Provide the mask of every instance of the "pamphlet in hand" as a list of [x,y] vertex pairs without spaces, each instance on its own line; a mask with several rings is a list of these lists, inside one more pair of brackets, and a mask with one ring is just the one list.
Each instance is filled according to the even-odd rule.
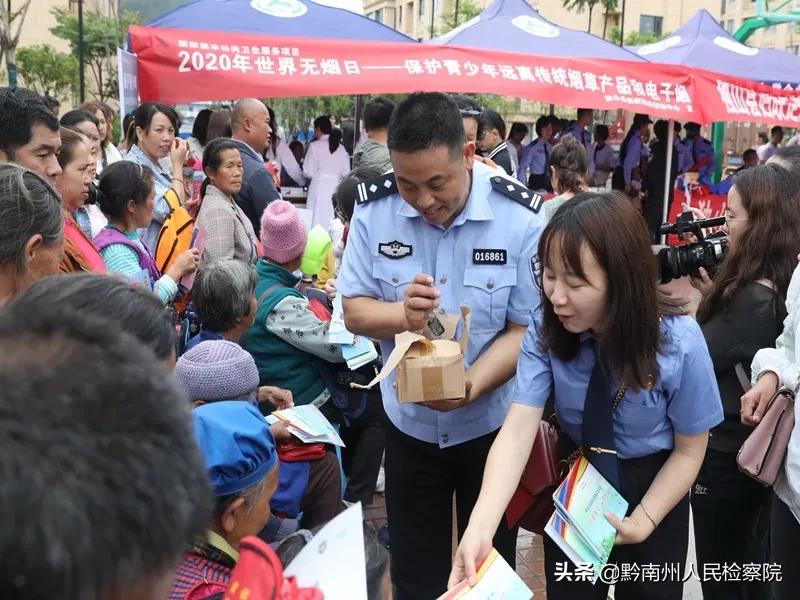
[[565,479],[553,495],[556,510],[544,530],[559,546],[574,563],[592,563],[596,579],[607,562],[613,548],[616,536],[616,529],[605,519],[605,514],[610,512],[623,520],[629,504],[619,493],[589,462],[585,457],[581,456],[573,465]]
[[342,300],[341,295],[337,294],[333,301],[333,308],[331,321],[328,332],[328,342],[332,344],[353,344],[355,336],[346,329],[343,313]]
[[378,355],[375,346],[369,338],[350,333],[345,327],[342,304],[342,297],[337,294],[333,302],[332,318],[328,333],[328,343],[341,345],[343,356],[350,370],[355,370],[377,359]]
[[347,363],[349,369],[355,370],[377,359],[378,355],[373,342],[367,337],[356,335],[353,344],[341,344],[342,354]]
[[327,523],[307,544],[285,569],[285,577],[295,576],[301,586],[318,588],[323,592],[325,600],[367,600],[366,563],[364,548],[363,517],[361,503],[352,506]]
[[344,443],[336,430],[315,405],[309,404],[273,412],[272,414],[266,417],[267,422],[271,424],[280,420],[286,422],[288,426],[288,431],[304,443],[324,443],[344,447]]
[[479,567],[476,574],[478,581],[474,587],[469,586],[467,580],[462,581],[436,600],[528,600],[533,597],[533,593],[510,566],[496,550],[492,549],[489,555]]
[[[206,245],[207,235],[205,229],[201,227],[196,227],[193,233],[192,241],[190,245],[190,249],[196,249],[199,251],[201,260]],[[180,282],[181,286],[187,291],[191,290],[196,276],[197,270],[194,270],[183,277]]]

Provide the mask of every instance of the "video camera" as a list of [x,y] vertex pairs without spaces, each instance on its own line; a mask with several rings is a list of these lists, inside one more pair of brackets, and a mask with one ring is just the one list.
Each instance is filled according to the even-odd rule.
[[687,211],[679,215],[675,224],[666,223],[661,226],[660,231],[662,235],[676,234],[681,242],[689,232],[693,234],[697,241],[681,246],[661,248],[657,255],[657,263],[660,282],[664,284],[681,277],[699,274],[699,269],[703,267],[711,274],[726,255],[728,247],[728,239],[723,232],[716,233],[706,238],[701,231],[705,228],[722,226],[726,222],[724,217],[720,217],[695,221],[693,212]]

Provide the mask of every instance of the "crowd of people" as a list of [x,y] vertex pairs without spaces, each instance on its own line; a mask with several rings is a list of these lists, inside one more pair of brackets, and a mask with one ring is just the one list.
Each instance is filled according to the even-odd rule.
[[[800,376],[796,344],[800,287],[800,145],[750,151],[727,184],[726,253],[714,270],[698,269],[690,279],[702,298],[694,316],[687,299],[658,285],[651,243],[660,225],[664,185],[681,173],[697,171],[700,182],[713,171],[713,155],[697,124],[676,125],[672,171],[666,175],[668,123],[636,114],[616,160],[605,125],[592,126],[592,110],[580,109],[573,124],[544,115],[535,124],[536,139],[523,146],[528,130],[465,96],[415,92],[397,104],[375,97],[364,108],[365,138],[349,152],[329,116],[317,117],[310,146],[279,138],[276,113],[256,98],[198,115],[188,142],[180,138],[181,115],[161,103],[144,103],[124,123],[121,149],[111,142],[114,111],[95,101],[57,117],[47,99],[25,89],[0,88],[0,428],[0,498],[7,522],[0,539],[3,598],[221,598],[248,578],[275,591],[271,598],[321,598],[321,593],[283,575],[283,569],[320,528],[353,503],[370,504],[384,474],[388,525],[378,533],[365,525],[366,576],[369,599],[431,600],[464,579],[472,580],[493,546],[514,568],[518,525],[504,517],[544,420],[558,423],[561,460],[581,452],[630,504],[624,519],[608,518],[617,532],[611,563],[677,565],[684,574],[690,527],[694,527],[698,574],[709,565],[778,564],[782,575],[774,582],[702,578],[704,598],[798,598],[800,571],[793,568],[800,546],[800,425],[794,433],[773,491],[740,473],[735,458],[780,386],[796,390]],[[395,374],[368,390],[381,358],[353,370],[329,334],[339,299],[348,331],[374,341],[385,359],[403,331],[430,331],[431,314],[471,308],[463,398],[400,403]],[[271,412],[311,404],[338,428],[346,448],[300,443]],[[547,536],[543,537],[549,598],[606,598],[609,586],[557,576],[568,556]],[[321,271],[303,271],[310,227],[279,189],[292,183],[307,187],[311,224],[328,229],[332,237]],[[615,598],[681,599],[684,576],[668,580],[627,579],[616,582]],[[742,370],[751,371],[752,389],[740,382]]]

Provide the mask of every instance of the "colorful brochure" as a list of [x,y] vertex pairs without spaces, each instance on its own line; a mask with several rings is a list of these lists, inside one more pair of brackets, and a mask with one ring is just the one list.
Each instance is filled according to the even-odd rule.
[[573,562],[591,563],[594,567],[595,575],[599,576],[601,569],[607,562],[613,548],[617,532],[605,517],[605,513],[611,513],[622,519],[627,511],[628,503],[610,483],[582,456],[573,465],[565,479],[553,495],[556,511],[546,526],[545,531],[562,549]]
[[281,420],[287,423],[289,432],[305,443],[311,443],[320,442],[345,447],[344,443],[336,430],[315,405],[309,404],[273,412],[272,414],[266,417],[267,422],[271,424]]
[[[201,227],[196,227],[193,233],[193,236],[190,248],[199,250],[201,261],[206,244],[207,238],[207,234],[205,229]],[[188,291],[192,288],[196,276],[197,270],[187,274],[181,279],[180,283],[183,288]]]
[[470,587],[466,579],[438,598],[437,600],[528,600],[533,597],[533,593],[510,566],[496,550],[492,549],[489,555],[479,567],[476,575],[478,580],[474,587]]
[[342,298],[338,293],[333,300],[333,308],[330,326],[328,332],[328,337],[327,341],[332,344],[354,344],[355,336],[346,329],[343,315]]
[[353,344],[341,344],[342,354],[350,370],[355,370],[377,359],[378,355],[373,342],[369,338],[362,336],[355,336]]

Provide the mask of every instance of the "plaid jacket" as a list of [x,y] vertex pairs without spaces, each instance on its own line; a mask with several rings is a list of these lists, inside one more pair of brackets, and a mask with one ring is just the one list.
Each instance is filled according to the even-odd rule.
[[198,542],[183,559],[177,569],[170,595],[170,600],[203,600],[226,591],[235,562],[231,557],[206,542]]

